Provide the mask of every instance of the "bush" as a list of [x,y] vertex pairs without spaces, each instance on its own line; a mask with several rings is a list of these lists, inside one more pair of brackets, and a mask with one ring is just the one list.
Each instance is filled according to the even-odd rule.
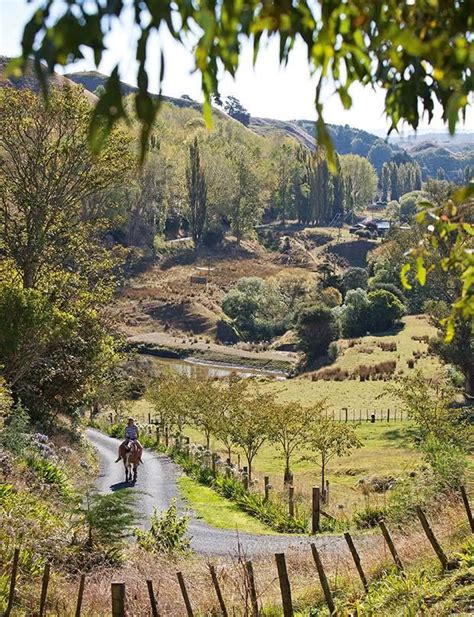
[[140,547],[150,552],[169,555],[187,555],[190,551],[190,544],[189,540],[186,536],[188,528],[189,519],[188,515],[178,516],[176,504],[176,500],[173,499],[169,508],[162,512],[155,508],[151,517],[151,526],[149,531],[144,531],[137,528],[134,533]]
[[366,289],[368,285],[368,274],[366,268],[352,267],[345,271],[342,277],[342,282],[345,293],[346,292],[352,289]]
[[282,334],[287,328],[288,315],[285,305],[276,285],[257,277],[241,278],[224,298],[222,304],[223,311],[233,320],[238,331],[247,339],[256,341],[269,340],[274,336]]
[[333,287],[326,287],[321,293],[321,301],[330,308],[334,308],[341,305],[343,300],[341,292],[337,288]]
[[371,506],[366,506],[363,510],[357,511],[354,513],[352,518],[354,523],[358,529],[365,529],[372,528],[377,526],[379,521],[383,518],[385,513],[385,509],[383,508]]
[[369,330],[375,332],[388,330],[397,321],[405,314],[405,307],[393,293],[383,290],[369,292],[368,297],[370,305]]
[[396,296],[402,304],[406,305],[407,300],[401,289],[395,285],[391,283],[386,283],[380,282],[378,283],[374,283],[370,285],[370,290],[373,291],[380,290],[384,290],[389,292]]
[[342,329],[345,336],[350,337],[365,335],[369,328],[369,312],[370,304],[367,293],[361,289],[357,289],[348,291],[345,298],[345,302],[340,311]]
[[326,354],[331,342],[337,340],[340,331],[338,318],[334,312],[326,306],[318,303],[313,305],[303,305],[298,313],[296,323],[296,331],[302,346],[311,357],[317,357]]
[[127,491],[118,491],[113,493],[102,495],[95,493],[89,493],[86,497],[85,504],[79,510],[87,529],[87,538],[85,544],[90,551],[103,551],[106,559],[113,563],[121,560],[123,550],[125,546],[125,538],[131,534],[133,526],[137,523],[137,516],[133,506],[137,495]]
[[202,236],[202,244],[207,247],[212,248],[222,244],[225,235],[225,231],[222,225],[218,222],[211,222],[205,229]]
[[4,448],[16,455],[20,455],[25,449],[30,442],[30,436],[29,432],[30,422],[29,415],[18,402],[10,412],[6,419],[5,424],[0,436],[0,441]]
[[71,487],[66,473],[57,465],[54,462],[43,459],[36,456],[28,456],[26,460],[29,467],[34,470],[39,479],[48,484],[54,486],[62,497],[69,498],[73,495],[73,491]]

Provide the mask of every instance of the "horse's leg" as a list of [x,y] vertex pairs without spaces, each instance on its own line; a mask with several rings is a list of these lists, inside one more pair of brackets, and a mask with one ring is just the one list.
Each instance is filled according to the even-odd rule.
[[137,480],[137,469],[138,465],[135,463],[133,467],[133,482],[135,483]]
[[128,470],[127,457],[126,454],[123,458],[125,474],[125,482],[128,482]]

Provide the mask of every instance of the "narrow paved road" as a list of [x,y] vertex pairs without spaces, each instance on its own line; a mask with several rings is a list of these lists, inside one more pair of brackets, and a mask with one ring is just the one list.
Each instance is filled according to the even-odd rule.
[[[171,500],[176,497],[179,512],[190,510],[178,489],[177,480],[181,473],[180,468],[166,456],[146,450],[143,456],[144,464],[139,467],[138,482],[134,488],[124,483],[123,463],[114,463],[120,441],[93,429],[87,429],[87,436],[98,452],[100,459],[100,473],[95,485],[101,494],[119,490],[128,490],[136,493],[137,510],[143,527],[147,528],[154,507],[163,510],[168,508]],[[239,542],[242,552],[249,556],[279,552],[292,548],[309,550],[309,542],[315,542],[317,546],[325,547],[336,552],[340,550],[347,550],[344,539],[340,537],[324,536],[313,537],[284,535],[253,535],[231,530],[216,529],[196,517],[191,510],[190,516],[189,533],[193,550],[199,553],[211,555],[226,555],[237,553]]]

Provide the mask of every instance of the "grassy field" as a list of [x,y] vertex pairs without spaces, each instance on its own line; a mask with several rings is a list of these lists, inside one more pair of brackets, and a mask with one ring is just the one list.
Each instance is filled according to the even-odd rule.
[[[296,400],[308,405],[323,398],[328,402],[328,414],[334,414],[335,419],[346,417],[343,408],[348,407],[348,416],[364,446],[348,455],[331,461],[329,467],[330,493],[330,510],[343,517],[366,505],[383,506],[384,496],[373,492],[367,496],[362,488],[373,478],[398,477],[407,473],[417,465],[420,456],[411,446],[409,421],[400,421],[400,409],[393,395],[385,393],[389,382],[384,380],[364,381],[349,379],[342,381],[312,381],[310,373],[282,382],[266,381],[261,386],[275,392],[281,400]],[[399,332],[383,336],[364,337],[351,347],[349,341],[341,341],[341,352],[334,366],[353,372],[360,364],[371,365],[388,360],[397,360],[397,377],[413,373],[415,369],[409,369],[407,361],[414,358],[414,352],[421,355],[414,366],[430,378],[443,370],[436,358],[427,355],[427,344],[414,338],[433,334],[434,330],[423,317],[409,316],[404,319],[404,326]],[[183,480],[183,490],[192,505],[204,519],[219,526],[235,527],[239,522],[230,505],[227,510],[213,492]],[[255,490],[263,491],[263,477],[269,475],[274,499],[284,499],[283,474],[283,460],[277,447],[268,443],[259,452],[254,462]],[[302,512],[309,508],[312,486],[320,484],[320,469],[311,451],[296,454],[293,462],[294,482],[298,508]],[[147,402],[143,400],[135,403],[134,412],[139,418],[146,419],[150,409]],[[193,441],[204,443],[202,436],[195,429],[189,428],[185,432]],[[379,342],[396,342],[397,351],[382,351]],[[218,441],[213,439],[210,446],[225,459],[227,455]],[[372,412],[378,418],[374,424],[365,420]],[[240,455],[241,466],[245,464],[244,456],[235,449],[234,460]],[[391,421],[387,422],[387,411],[391,408]],[[247,522],[242,521],[248,531]],[[397,411],[397,421],[393,421]],[[362,422],[357,421],[362,416]]]
[[[324,398],[328,405],[328,414],[333,414],[336,420],[345,418],[344,408],[348,408],[348,419],[352,422],[363,445],[349,455],[334,460],[329,464],[330,498],[329,510],[341,517],[367,505],[383,505],[384,496],[373,492],[364,495],[364,486],[374,478],[392,477],[396,479],[413,469],[419,460],[419,455],[411,446],[409,421],[400,421],[401,411],[394,396],[386,392],[388,380],[361,381],[357,378],[343,381],[311,381],[312,373],[281,382],[263,381],[261,387],[273,390],[281,400],[295,400],[307,405]],[[413,338],[434,335],[434,330],[424,317],[410,316],[403,319],[403,327],[399,332],[382,336],[370,336],[359,339],[353,345],[348,341],[340,341],[341,352],[334,366],[353,372],[360,364],[371,365],[388,360],[397,361],[396,376],[408,375],[418,368],[429,378],[441,373],[442,367],[436,359],[427,353],[427,344]],[[183,480],[182,489],[200,516],[218,526],[234,527],[239,523],[231,505],[226,509],[219,498],[207,489]],[[273,499],[284,499],[283,476],[283,460],[277,447],[268,443],[259,452],[254,462],[255,489],[263,491],[263,476],[270,476]],[[309,507],[312,486],[320,485],[320,469],[311,451],[296,453],[293,462],[294,482],[298,509],[304,513]],[[150,409],[147,402],[143,400],[135,403],[134,412],[141,419],[146,419]],[[195,429],[189,428],[185,432],[193,441],[204,443],[202,436]],[[379,342],[396,342],[396,351],[382,351]],[[212,440],[211,447],[225,459],[227,455],[218,441]],[[414,352],[419,356],[414,369],[408,368],[408,360],[414,359]],[[244,455],[236,449],[234,459],[240,456],[240,465],[245,465]],[[373,424],[365,419],[373,412],[377,421]],[[391,421],[387,422],[387,409],[391,409]]]
[[[403,319],[403,327],[399,332],[380,336],[369,336],[358,339],[354,347],[349,347],[349,341],[340,341],[341,354],[333,366],[351,372],[361,365],[371,366],[389,360],[396,361],[396,373],[398,377],[411,374],[419,368],[428,379],[442,372],[442,366],[436,358],[427,354],[427,344],[412,337],[434,336],[436,329],[428,323],[424,316],[408,316]],[[387,409],[394,411],[397,407],[397,402],[393,395],[387,393],[387,382],[382,380],[366,381],[347,379],[343,381],[312,381],[313,372],[288,380],[277,385],[270,383],[264,387],[275,390],[282,401],[298,401],[306,405],[326,398],[330,414],[333,410],[337,420],[341,409],[348,408],[349,418],[366,419],[368,413],[376,413],[377,417],[386,417]],[[395,342],[397,347],[396,351],[383,351],[378,343],[390,343]],[[408,360],[414,359],[414,352],[424,354],[415,364],[415,369],[408,369]]]

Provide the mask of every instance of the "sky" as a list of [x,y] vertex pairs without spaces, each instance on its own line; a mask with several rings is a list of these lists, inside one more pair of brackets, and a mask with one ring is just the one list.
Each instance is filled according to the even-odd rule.
[[[316,117],[314,106],[315,80],[310,74],[303,45],[296,45],[287,67],[279,67],[277,40],[273,40],[262,49],[256,67],[252,63],[252,51],[249,44],[243,47],[240,65],[235,80],[229,76],[224,77],[220,83],[220,91],[223,96],[233,95],[237,97],[253,116],[273,118],[284,120],[299,119],[312,119]],[[159,66],[159,46],[163,46],[166,62],[165,74],[162,91],[165,95],[178,97],[186,94],[197,100],[202,100],[199,74],[193,72],[194,61],[191,53],[173,41],[169,35],[160,35],[151,40],[148,51],[150,59],[147,66],[150,78],[150,90],[157,93]],[[354,106],[349,110],[344,110],[330,87],[326,88],[324,114],[327,123],[347,124],[361,129],[382,132],[389,128],[383,113],[384,92],[354,85],[351,91]],[[115,24],[106,41],[107,50],[99,67],[96,67],[91,57],[66,68],[66,72],[78,70],[98,70],[107,75],[119,61],[121,80],[135,85],[135,34],[128,19]],[[0,0],[0,55],[14,56],[19,54],[22,30],[35,5],[22,0]],[[436,116],[430,125],[426,122],[421,123],[420,129],[444,129],[439,107]],[[474,130],[474,110],[468,112],[466,123],[458,128]],[[408,128],[401,133],[411,133]]]

